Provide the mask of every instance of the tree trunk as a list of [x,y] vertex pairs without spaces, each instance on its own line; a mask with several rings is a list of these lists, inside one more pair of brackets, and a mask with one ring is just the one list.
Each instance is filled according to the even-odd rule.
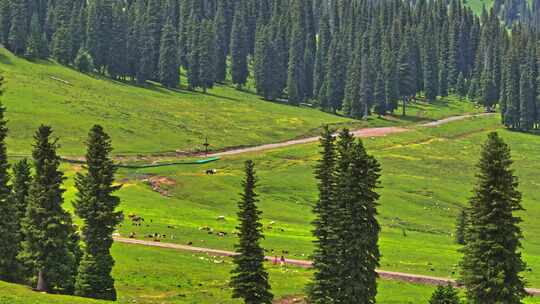
[[46,281],[44,277],[43,270],[40,270],[38,274],[38,279],[36,291],[43,292],[47,292],[47,285]]
[[402,115],[402,116],[406,116],[406,109],[407,101],[407,97],[404,97],[403,100]]

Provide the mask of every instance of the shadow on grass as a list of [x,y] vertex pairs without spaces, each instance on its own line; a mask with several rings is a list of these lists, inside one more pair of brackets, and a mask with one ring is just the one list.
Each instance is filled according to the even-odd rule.
[[521,130],[519,129],[506,127],[506,131],[507,130],[514,133],[523,134],[529,135],[540,136],[540,129],[530,130]]
[[8,65],[13,65],[12,61],[6,56],[3,54],[1,54],[0,57],[0,63]]

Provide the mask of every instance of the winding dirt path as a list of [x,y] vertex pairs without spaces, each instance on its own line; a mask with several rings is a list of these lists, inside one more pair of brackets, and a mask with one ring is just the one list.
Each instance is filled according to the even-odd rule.
[[[208,254],[216,256],[229,257],[234,256],[236,253],[229,251],[197,247],[170,243],[155,242],[119,237],[115,237],[114,240],[119,243],[138,245],[171,249],[203,254]],[[381,270],[377,270],[379,276],[384,279],[420,284],[431,285],[441,285],[450,283],[456,285],[455,279],[445,278],[421,275],[387,271]],[[285,259],[285,264],[305,268],[311,268],[312,264],[311,261],[291,259]],[[533,296],[540,296],[540,289],[533,289],[531,288],[526,290]],[[266,256],[267,261],[272,261],[273,257]]]
[[[245,153],[256,152],[291,146],[315,142],[319,141],[320,136],[306,138],[293,140],[278,143],[261,145],[252,147],[233,149],[225,151],[213,153],[208,155],[210,157],[218,157],[242,154]],[[365,128],[352,131],[352,134],[357,138],[378,137],[411,131],[413,128],[399,127],[380,127],[378,128]],[[480,113],[478,114],[473,114],[454,116],[431,122],[412,126],[415,127],[437,127],[448,123],[462,120],[475,117],[487,116],[497,114],[495,113]]]

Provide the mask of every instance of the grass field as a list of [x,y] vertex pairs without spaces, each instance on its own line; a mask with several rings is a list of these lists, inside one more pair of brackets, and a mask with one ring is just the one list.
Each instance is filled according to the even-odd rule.
[[[382,163],[383,172],[379,218],[383,226],[380,244],[383,256],[381,269],[450,277],[455,277],[459,259],[458,246],[453,243],[454,221],[460,207],[464,205],[471,193],[480,146],[489,130],[498,130],[512,146],[516,171],[522,182],[520,189],[524,192],[524,205],[528,212],[523,212],[525,237],[524,244],[524,256],[532,270],[525,274],[532,287],[540,287],[540,272],[534,271],[540,267],[540,224],[534,220],[540,216],[540,208],[537,204],[540,194],[535,190],[540,183],[537,173],[540,168],[539,156],[536,152],[540,146],[540,136],[509,132],[500,128],[497,116],[458,122],[432,129],[417,129],[407,133],[365,140],[366,146]],[[187,166],[137,170],[121,170],[120,177],[125,186],[120,193],[126,214],[136,214],[146,218],[143,226],[132,226],[127,220],[119,230],[124,235],[134,232],[141,238],[149,234],[158,233],[167,235],[164,241],[221,249],[232,249],[235,239],[231,234],[236,226],[235,214],[243,163],[247,158],[256,161],[260,182],[261,208],[264,212],[265,233],[267,237],[263,244],[271,255],[288,251],[291,258],[307,259],[312,251],[311,224],[312,218],[311,207],[317,196],[313,170],[317,157],[317,145],[309,144],[262,153],[230,157],[206,166]],[[151,175],[158,179],[159,190],[167,192],[169,198],[152,190],[144,181]],[[208,168],[217,168],[217,176],[206,176],[203,171]],[[213,235],[200,228],[206,226],[214,229]],[[229,234],[224,237],[216,236],[220,230]],[[225,216],[225,222],[216,220],[218,216]],[[69,200],[74,193],[70,190],[67,195]]]
[[469,103],[460,103],[455,100],[433,104],[418,104],[410,109],[410,117],[403,119],[396,117],[358,121],[324,113],[316,109],[290,106],[264,101],[251,92],[241,92],[228,86],[219,86],[205,94],[183,90],[168,90],[158,86],[140,87],[95,76],[88,76],[49,61],[32,62],[16,57],[2,48],[0,52],[0,72],[5,79],[3,88],[5,92],[2,100],[8,109],[9,126],[11,130],[8,144],[11,153],[27,154],[30,150],[33,133],[41,123],[52,125],[61,141],[61,153],[65,155],[81,155],[85,149],[83,143],[90,128],[95,123],[102,124],[114,140],[117,154],[138,154],[162,152],[200,150],[207,136],[213,149],[277,142],[316,133],[321,124],[344,124],[354,126],[368,126],[402,125],[422,120],[429,120],[467,112],[478,111]]
[[[158,304],[238,304],[242,302],[231,299],[231,290],[228,286],[229,274],[232,267],[232,260],[204,255],[196,255],[170,250],[117,244],[113,248],[113,253],[117,262],[114,271],[119,298],[118,303]],[[4,283],[0,282],[0,304],[102,304],[111,302],[89,300],[81,298],[40,294],[32,292],[26,287]],[[410,284],[394,281],[380,280],[377,302],[381,304],[412,304],[427,303],[430,296],[434,289],[433,286]],[[267,264],[269,271],[272,289],[276,299],[304,294],[304,288],[311,278],[311,271],[292,267],[284,267]],[[525,301],[526,304],[540,303],[540,298],[532,298]]]
[[[241,303],[241,301],[231,299],[231,290],[228,285],[229,275],[232,268],[232,260],[203,255],[194,255],[171,250],[149,248],[126,245],[114,245],[113,253],[117,262],[114,271],[119,299],[118,303],[139,303],[143,304],[158,303],[228,304]],[[267,264],[269,271],[272,289],[276,299],[302,294],[311,277],[311,271],[292,267],[284,267]],[[105,303],[111,302],[87,300],[75,297],[54,296],[35,293],[24,287],[0,282],[0,304],[22,304]],[[388,281],[379,281],[380,293],[378,297],[379,303],[393,304],[402,303],[419,303],[414,300],[420,298],[426,302],[434,287],[417,285]]]

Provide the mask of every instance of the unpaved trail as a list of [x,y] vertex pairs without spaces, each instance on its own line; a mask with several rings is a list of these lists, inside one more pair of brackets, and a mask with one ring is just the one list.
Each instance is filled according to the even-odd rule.
[[[119,243],[140,245],[154,247],[172,249],[189,252],[214,255],[215,256],[230,257],[235,255],[236,253],[229,251],[183,245],[171,243],[154,242],[120,237],[115,237],[114,240]],[[384,279],[420,284],[433,285],[456,284],[455,280],[449,278],[445,278],[413,274],[380,270],[377,270],[379,276]],[[285,259],[285,264],[305,268],[311,268],[312,264],[311,261],[291,259]],[[531,288],[526,290],[533,296],[540,296],[540,289],[533,289]],[[269,256],[265,258],[269,261],[271,261],[275,258]]]
[[[277,143],[244,148],[235,149],[209,154],[208,157],[218,157],[235,155],[247,153],[256,152],[297,145],[316,142],[320,140],[320,136],[306,138],[293,140]],[[351,132],[356,138],[378,137],[411,131],[413,128],[399,127],[380,127],[378,128],[365,128],[356,130]],[[497,113],[480,113],[478,114],[472,114],[449,117],[444,119],[418,125],[415,127],[437,127],[448,123],[475,117],[489,116]]]

